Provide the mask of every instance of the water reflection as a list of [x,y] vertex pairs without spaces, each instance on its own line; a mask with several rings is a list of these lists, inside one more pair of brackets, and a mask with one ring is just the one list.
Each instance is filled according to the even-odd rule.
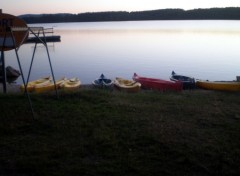
[[[141,21],[139,22],[113,22],[91,23],[70,23],[48,24],[37,24],[37,26],[54,27],[56,35],[61,35],[61,43],[48,43],[51,58],[53,65],[55,74],[58,79],[63,76],[70,77],[79,77],[84,84],[91,82],[102,73],[110,78],[114,78],[117,76],[131,79],[134,72],[138,73],[145,76],[168,79],[173,69],[178,73],[192,76],[196,78],[212,80],[233,80],[239,74],[240,56],[239,50],[240,42],[240,22],[236,21]],[[42,45],[38,45],[33,67],[32,74],[30,79],[36,79],[42,76],[50,75],[50,70],[45,49]],[[27,44],[20,48],[19,53],[24,70],[25,76],[28,70],[33,50],[33,44]],[[17,63],[13,52],[8,52],[6,58],[9,65],[17,67]],[[21,83],[21,78],[16,81]]]

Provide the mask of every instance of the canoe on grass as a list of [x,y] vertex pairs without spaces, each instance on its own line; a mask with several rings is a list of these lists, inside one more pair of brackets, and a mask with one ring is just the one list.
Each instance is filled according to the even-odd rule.
[[81,81],[77,78],[73,78],[65,80],[63,84],[60,85],[60,88],[66,90],[74,90],[80,87],[81,83]]
[[113,83],[113,81],[112,80],[107,78],[104,74],[101,74],[99,78],[95,79],[92,83],[95,87],[104,88],[112,87]]
[[183,89],[194,89],[196,87],[195,83],[195,79],[193,77],[185,76],[177,74],[173,71],[172,70],[172,74],[170,78],[171,81],[178,81],[182,82],[183,86]]
[[240,82],[234,81],[209,81],[197,80],[196,82],[196,86],[200,88],[211,90],[228,91],[240,91]]
[[[27,87],[26,88],[28,92],[32,92],[36,86],[43,86],[43,85],[51,83],[51,78],[49,75],[48,77],[44,77],[33,81],[27,83]],[[25,88],[23,83],[20,87],[21,91],[25,91]]]
[[62,78],[58,80],[57,79],[54,85],[54,82],[52,81],[47,84],[41,85],[36,85],[34,88],[34,92],[39,93],[47,92],[55,90],[55,84],[56,84],[56,88],[59,89],[62,83],[63,84],[65,82],[66,78],[64,77]]
[[131,80],[124,79],[122,78],[116,77],[115,81],[114,79],[114,84],[119,90],[129,92],[138,92],[140,90],[141,86],[141,84],[135,81]]
[[183,88],[183,86],[181,82],[179,81],[169,81],[160,79],[144,77],[140,76],[135,73],[134,72],[133,79],[134,80],[140,83],[142,83],[141,84],[143,88],[156,90],[165,91],[171,90],[172,91],[181,91]]

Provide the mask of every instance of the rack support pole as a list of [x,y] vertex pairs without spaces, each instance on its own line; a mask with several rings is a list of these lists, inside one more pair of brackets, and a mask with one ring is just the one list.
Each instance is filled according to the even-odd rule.
[[6,93],[7,93],[6,79],[6,75],[5,62],[4,52],[5,51],[1,50],[1,54],[2,68],[2,76],[3,88],[3,92]]

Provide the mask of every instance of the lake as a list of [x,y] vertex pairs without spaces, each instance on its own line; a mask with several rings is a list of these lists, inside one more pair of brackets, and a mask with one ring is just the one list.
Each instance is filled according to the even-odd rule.
[[[219,21],[205,20],[193,21],[189,20],[183,21],[174,21],[137,21],[115,22],[58,23],[28,25],[31,26],[39,26],[47,28],[54,27],[54,35],[61,35],[61,42],[52,43],[48,43],[50,55],[56,80],[57,79],[64,76],[69,78],[74,77],[78,77],[83,84],[89,84],[103,72],[109,78],[121,77],[131,79],[134,72],[144,76],[165,79],[169,79],[172,71],[180,74],[192,76],[198,79],[219,80],[235,80],[237,75],[240,76],[240,21],[231,20],[227,21],[217,20]],[[46,51],[46,49],[40,43],[36,51],[30,81],[51,74]],[[23,44],[19,50],[19,55],[26,79],[34,47],[34,44]],[[5,52],[6,65],[10,65],[18,69],[16,54],[12,51]],[[22,83],[20,76],[15,83]]]

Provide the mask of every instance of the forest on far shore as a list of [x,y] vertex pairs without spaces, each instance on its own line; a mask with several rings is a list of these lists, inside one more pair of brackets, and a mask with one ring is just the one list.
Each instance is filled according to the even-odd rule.
[[131,12],[121,11],[97,12],[93,12],[74,14],[67,13],[51,14],[40,14],[36,15],[32,14],[28,14],[19,16],[29,24],[34,23],[51,23],[74,22],[90,22],[113,21],[128,21],[151,20],[240,20],[240,7],[230,7],[226,8],[220,8],[198,9],[189,10],[177,9],[164,9],[144,11],[135,11]]

